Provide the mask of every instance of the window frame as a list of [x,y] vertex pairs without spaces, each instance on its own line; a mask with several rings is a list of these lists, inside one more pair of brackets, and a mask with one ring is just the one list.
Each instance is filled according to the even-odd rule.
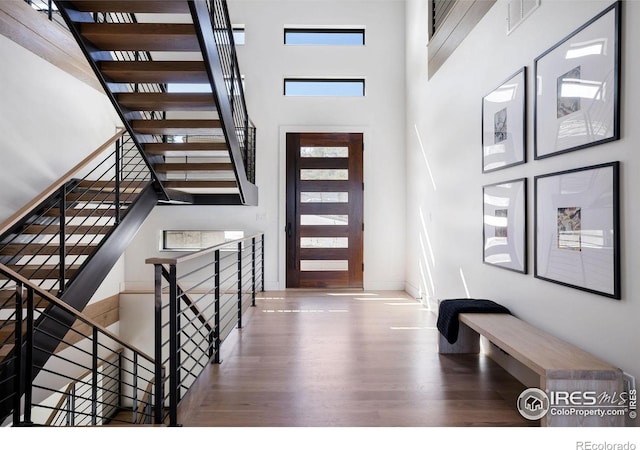
[[[364,77],[356,78],[341,78],[319,77],[308,77],[310,78],[302,77],[285,77],[283,81],[283,95],[286,97],[333,97],[356,98],[366,97],[366,80]],[[287,83],[297,83],[299,82],[316,83],[361,83],[361,95],[318,94],[308,94],[304,95],[298,94],[287,94]]]

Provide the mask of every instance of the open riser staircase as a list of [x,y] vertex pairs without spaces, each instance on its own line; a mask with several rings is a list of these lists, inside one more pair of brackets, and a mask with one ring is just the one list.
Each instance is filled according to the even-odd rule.
[[134,140],[138,144],[160,184],[165,201],[201,204],[257,204],[257,191],[254,182],[254,156],[255,130],[247,115],[241,79],[236,58],[232,29],[228,16],[225,2],[221,0],[175,1],[56,1],[57,5]]
[[104,144],[47,189],[39,199],[25,206],[0,227],[0,262],[7,272],[0,272],[0,418],[6,417],[15,406],[8,400],[15,394],[16,354],[23,349],[16,341],[18,335],[26,334],[28,326],[22,310],[15,306],[25,303],[18,295],[20,283],[16,276],[23,278],[46,294],[34,296],[31,310],[33,329],[31,333],[34,342],[36,369],[29,377],[35,379],[39,371],[44,370],[49,359],[60,352],[77,318],[62,311],[47,295],[76,309],[82,310],[87,304],[157,202],[157,194],[153,187],[151,173],[129,135],[120,130]]
[[[129,208],[141,193],[151,182],[150,173],[129,138],[123,138],[120,132],[110,147],[99,156],[83,179],[74,178],[66,182],[2,235],[0,242],[0,262],[57,296],[62,295],[68,283],[72,281],[78,271],[111,232],[125,217]],[[0,305],[11,302],[16,292],[11,283],[3,281],[0,285]]]
[[[255,178],[255,129],[248,117],[225,0],[167,1],[63,1],[49,2],[49,15],[59,14],[76,38],[122,120],[125,127],[32,202],[0,225],[0,425],[13,415],[13,424],[75,425],[134,424],[162,422],[164,404],[158,401],[166,384],[163,366],[85,318],[81,312],[123,253],[152,209],[159,203],[257,205]],[[72,364],[72,374],[55,373],[53,385],[38,385],[40,375],[46,378],[55,359]],[[40,402],[52,411],[42,421],[32,422],[26,405]],[[141,379],[140,372],[153,368],[154,373]],[[64,354],[79,351],[80,359]],[[48,403],[54,396],[58,400],[55,406]]]

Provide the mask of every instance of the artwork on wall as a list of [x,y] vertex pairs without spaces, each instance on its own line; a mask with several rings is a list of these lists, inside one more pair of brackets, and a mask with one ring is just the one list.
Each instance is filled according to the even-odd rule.
[[522,68],[483,98],[482,105],[482,121],[483,173],[490,172],[526,162],[526,154],[525,150],[526,140],[526,68]]
[[619,161],[605,164],[543,175],[535,177],[535,262],[534,277],[620,300],[620,269],[619,194]]
[[534,110],[534,144],[535,160],[600,144],[619,139],[620,41],[620,4],[619,0],[534,60],[535,80],[536,80]]
[[527,180],[524,178],[495,184],[483,186],[483,260],[487,264],[527,274]]

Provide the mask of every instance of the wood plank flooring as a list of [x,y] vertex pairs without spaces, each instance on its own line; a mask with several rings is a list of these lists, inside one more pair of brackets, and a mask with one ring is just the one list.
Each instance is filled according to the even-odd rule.
[[223,364],[209,366],[192,388],[179,407],[179,423],[187,427],[330,427],[539,426],[539,422],[531,422],[522,418],[515,408],[516,397],[526,388],[487,357],[474,355],[438,355],[434,314],[401,292],[348,292],[289,290],[263,293],[244,320],[245,327],[232,333],[222,348]]

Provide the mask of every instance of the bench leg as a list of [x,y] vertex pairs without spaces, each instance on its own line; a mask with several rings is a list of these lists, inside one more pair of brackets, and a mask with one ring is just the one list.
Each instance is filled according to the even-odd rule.
[[450,344],[442,334],[439,334],[439,354],[472,353],[476,354],[480,352],[480,338],[479,334],[465,324],[461,323],[460,324],[457,341],[453,344]]

